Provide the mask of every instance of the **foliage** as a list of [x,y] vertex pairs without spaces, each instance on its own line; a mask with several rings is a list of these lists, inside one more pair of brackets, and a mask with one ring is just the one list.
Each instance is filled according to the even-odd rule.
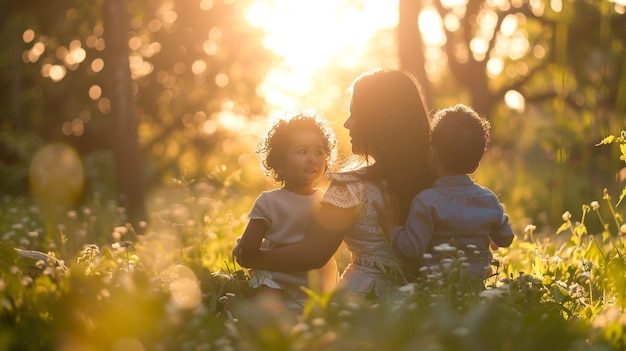
[[[233,120],[243,124],[263,113],[264,102],[255,92],[262,79],[273,56],[262,46],[262,32],[248,25],[243,16],[249,1],[184,1],[139,0],[125,2],[129,14],[131,31],[121,35],[128,38],[128,51],[133,82],[133,96],[139,121],[138,132],[145,161],[144,174],[139,175],[148,186],[163,184],[183,171],[196,179],[216,167],[216,155],[233,154],[220,160],[234,170],[241,150],[231,141],[240,137],[229,125]],[[101,11],[104,1],[62,0],[53,4],[30,1],[0,1],[2,11],[1,42],[7,49],[0,57],[0,76],[5,84],[0,87],[0,174],[8,173],[0,182],[0,190],[13,196],[24,195],[28,189],[26,169],[34,153],[46,143],[61,142],[73,146],[88,167],[86,195],[96,191],[110,192],[114,189],[112,151],[119,138],[114,132],[108,69],[111,65],[107,60]]]

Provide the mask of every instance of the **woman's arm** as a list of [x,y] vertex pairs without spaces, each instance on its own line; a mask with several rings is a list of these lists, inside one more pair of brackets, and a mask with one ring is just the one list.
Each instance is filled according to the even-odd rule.
[[259,249],[267,230],[267,225],[265,221],[261,219],[250,219],[242,236],[233,250],[233,254],[241,264],[246,263],[251,258],[255,256]]
[[235,254],[239,263],[243,266],[285,272],[293,272],[319,268],[325,265],[333,256],[339,247],[352,223],[357,207],[347,208],[342,208],[323,202],[303,240],[297,243],[266,250],[260,250],[252,257],[242,257]]

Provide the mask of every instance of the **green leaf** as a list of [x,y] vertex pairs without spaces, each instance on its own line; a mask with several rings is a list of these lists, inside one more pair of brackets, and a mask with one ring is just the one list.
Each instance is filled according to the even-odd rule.
[[565,301],[570,297],[569,292],[562,287],[558,285],[554,284],[556,285],[553,285],[552,292],[554,299],[557,303],[561,303]]
[[611,144],[615,140],[615,136],[611,135],[608,136],[604,138],[600,142],[596,144],[596,146],[603,145]]
[[587,234],[587,230],[586,225],[582,224],[579,224],[574,230],[574,234],[580,237]]
[[570,226],[568,222],[564,222],[557,230],[556,233],[557,235],[566,230],[569,229]]
[[616,205],[617,206],[621,203],[622,199],[626,196],[626,188],[625,186],[622,190],[622,192]]

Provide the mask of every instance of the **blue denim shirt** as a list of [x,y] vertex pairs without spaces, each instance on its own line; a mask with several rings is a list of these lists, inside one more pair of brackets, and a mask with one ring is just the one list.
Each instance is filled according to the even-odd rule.
[[504,210],[497,197],[492,191],[475,183],[468,175],[438,177],[432,187],[421,192],[413,199],[410,212],[404,227],[395,226],[392,233],[392,246],[394,251],[407,266],[409,272],[416,273],[420,267],[436,265],[446,254],[442,248],[450,247],[442,244],[449,244],[457,248],[453,250],[456,255],[457,249],[464,250],[470,273],[483,278],[493,258],[489,248],[491,239],[500,247],[508,247],[514,238],[514,234]]

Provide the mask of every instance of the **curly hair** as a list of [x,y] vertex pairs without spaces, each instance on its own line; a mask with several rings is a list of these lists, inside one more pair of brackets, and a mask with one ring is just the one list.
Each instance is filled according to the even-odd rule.
[[326,121],[317,115],[300,112],[290,117],[278,119],[271,127],[267,134],[260,143],[258,152],[261,156],[262,162],[267,174],[279,183],[284,184],[284,180],[280,174],[276,170],[282,163],[285,157],[288,146],[289,136],[295,132],[304,131],[316,131],[322,136],[324,149],[326,153],[326,171],[331,167],[336,155],[336,146],[337,142],[334,132],[328,125]]
[[454,106],[440,110],[436,113],[432,122],[431,139],[431,145],[437,152],[441,164],[446,170],[460,174],[469,173],[476,168],[482,157],[487,145],[490,140],[490,122],[481,116],[470,107],[462,104],[458,104]]

